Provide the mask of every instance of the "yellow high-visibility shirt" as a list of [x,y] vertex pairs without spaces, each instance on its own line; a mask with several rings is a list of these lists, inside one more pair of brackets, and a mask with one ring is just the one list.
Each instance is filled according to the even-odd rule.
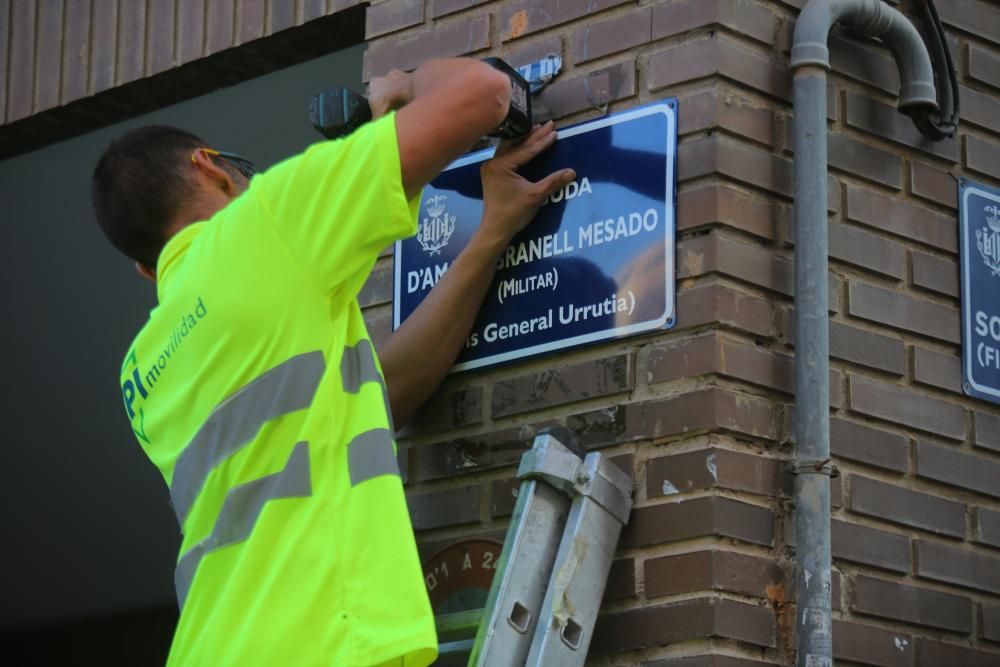
[[247,191],[207,221],[189,225],[167,243],[157,263],[158,304],[129,350],[120,375],[125,406],[140,444],[164,476],[184,535],[175,577],[181,613],[168,664],[180,666],[324,666],[371,665],[399,659],[406,666],[423,666],[435,660],[438,645],[398,468],[384,382],[355,297],[382,249],[395,240],[415,233],[418,200],[405,200],[393,114],[339,141],[323,142],[253,178]]

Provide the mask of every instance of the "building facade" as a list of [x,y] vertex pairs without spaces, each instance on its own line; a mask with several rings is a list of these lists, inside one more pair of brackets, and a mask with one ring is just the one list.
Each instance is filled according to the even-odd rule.
[[[806,0],[388,0],[366,4],[343,0],[0,1],[0,60],[7,75],[0,89],[0,155],[10,159],[40,146],[365,40],[362,80],[435,57],[500,55],[516,67],[556,53],[564,71],[536,97],[537,114],[562,126],[668,97],[678,98],[677,321],[673,329],[451,377],[399,439],[413,523],[425,559],[468,538],[502,539],[516,496],[515,465],[539,428],[558,423],[574,430],[586,448],[603,450],[636,481],[635,507],[619,545],[587,664],[662,667],[751,667],[793,664],[795,640],[793,508],[789,467],[794,445],[793,227],[790,51],[795,20]],[[834,656],[839,665],[1000,665],[1000,405],[967,397],[962,388],[957,181],[961,176],[1000,188],[1000,5],[984,0],[937,0],[961,83],[961,126],[955,138],[932,144],[895,107],[900,81],[892,56],[880,44],[834,29],[828,90],[830,267],[831,451],[840,476],[832,478]],[[391,330],[393,252],[387,248],[359,297],[374,340],[383,341]],[[908,13],[915,2],[889,3]]]

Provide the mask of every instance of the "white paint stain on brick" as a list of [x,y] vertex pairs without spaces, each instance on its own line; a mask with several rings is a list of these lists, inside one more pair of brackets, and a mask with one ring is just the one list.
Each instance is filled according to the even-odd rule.
[[663,495],[673,495],[681,492],[668,480],[664,480],[662,487]]
[[895,646],[899,651],[904,652],[909,643],[908,640],[899,637],[895,637],[894,641]]
[[718,474],[716,462],[716,454],[714,453],[707,457],[706,461],[706,465],[707,469],[712,476],[716,483],[718,482]]

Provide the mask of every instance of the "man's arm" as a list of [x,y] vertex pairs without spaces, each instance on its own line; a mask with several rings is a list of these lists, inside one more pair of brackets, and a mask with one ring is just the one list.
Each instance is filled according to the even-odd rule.
[[448,372],[466,340],[493,276],[499,258],[515,234],[527,225],[548,196],[574,179],[576,174],[570,169],[560,170],[533,184],[516,173],[518,169],[556,141],[555,129],[551,122],[536,129],[520,144],[501,143],[494,158],[483,165],[484,212],[481,224],[466,247],[420,305],[380,348],[379,355],[388,390],[393,420],[400,428],[432,394]]
[[369,103],[375,119],[393,109],[399,109],[395,119],[404,190],[408,199],[415,196],[452,161],[469,150],[482,136],[497,128],[507,116],[512,84],[506,75],[480,61],[467,58],[431,60],[409,74],[394,70],[385,76],[373,79],[370,85]]

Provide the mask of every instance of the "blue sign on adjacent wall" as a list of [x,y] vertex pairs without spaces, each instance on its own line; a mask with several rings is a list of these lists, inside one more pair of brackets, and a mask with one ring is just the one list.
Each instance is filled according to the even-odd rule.
[[[520,172],[532,181],[569,166],[577,172],[576,181],[550,197],[531,224],[514,238],[499,260],[496,275],[454,370],[466,370],[672,326],[675,318],[675,173],[677,124],[676,101],[671,99],[560,130],[556,144]],[[491,150],[470,154],[455,162],[426,188],[421,203],[418,235],[397,243],[395,250],[393,328],[397,328],[420,304],[468,242],[479,225],[482,212],[481,162],[493,156]]]
[[960,219],[962,282],[963,369],[964,389],[969,395],[1000,403],[1000,190],[961,178],[960,185]]

